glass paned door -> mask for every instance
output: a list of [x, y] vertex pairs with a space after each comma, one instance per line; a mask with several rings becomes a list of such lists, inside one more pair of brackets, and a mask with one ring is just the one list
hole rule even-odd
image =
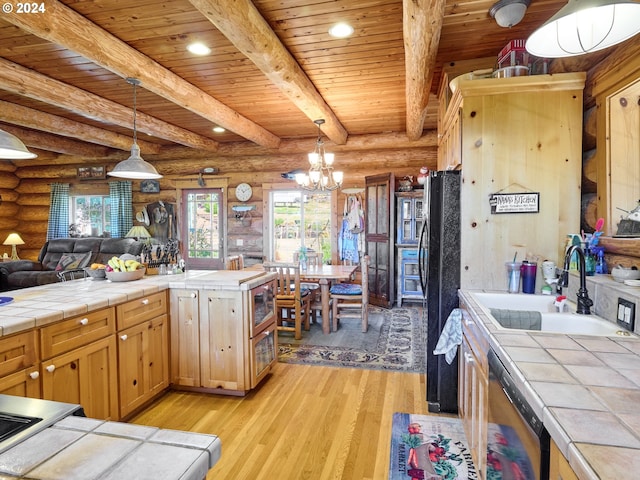
[[187, 268], [200, 269], [224, 269], [223, 237], [223, 225], [221, 213], [224, 212], [223, 195], [221, 189], [199, 189], [197, 190], [183, 190], [182, 195], [182, 221], [183, 254]]

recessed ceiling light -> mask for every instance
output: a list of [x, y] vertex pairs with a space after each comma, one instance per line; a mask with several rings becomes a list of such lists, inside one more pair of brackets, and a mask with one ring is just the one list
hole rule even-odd
[[213, 127], [213, 131], [217, 133], [222, 133], [226, 131], [223, 127], [217, 126], [215, 127]]
[[190, 44], [187, 46], [187, 50], [192, 53], [196, 55], [207, 55], [211, 53], [211, 49], [204, 44], [200, 42], [197, 42]]
[[344, 38], [349, 36], [354, 33], [354, 28], [350, 25], [344, 22], [340, 22], [332, 26], [328, 31], [330, 35], [336, 38]]

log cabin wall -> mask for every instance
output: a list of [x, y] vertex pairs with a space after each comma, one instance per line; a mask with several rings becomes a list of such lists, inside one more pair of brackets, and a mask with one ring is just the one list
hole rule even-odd
[[[159, 193], [141, 193], [139, 181], [132, 181], [134, 225], [136, 212], [146, 205], [160, 200], [171, 203], [177, 203], [176, 184], [184, 185], [191, 182], [194, 188], [198, 188], [198, 172], [206, 166], [220, 169], [216, 175], [202, 175], [205, 181], [219, 177], [228, 178], [229, 191], [227, 195], [227, 254], [258, 255], [263, 249], [263, 184], [288, 182], [280, 175], [296, 168], [307, 168], [306, 151], [284, 155], [272, 154], [218, 158], [210, 154], [204, 156], [201, 152], [169, 159], [163, 159], [142, 153], [144, 158], [154, 164], [162, 175]], [[85, 193], [107, 193], [109, 178], [89, 181], [78, 181], [76, 168], [89, 165], [105, 165], [108, 171], [127, 156], [126, 152], [104, 158], [81, 159], [63, 155], [53, 157], [46, 154], [34, 160], [0, 162], [0, 193], [3, 201], [0, 205], [0, 242], [12, 231], [17, 231], [26, 243], [18, 248], [19, 258], [36, 260], [46, 239], [50, 198], [50, 184], [55, 182], [70, 183], [72, 194]], [[412, 148], [342, 151], [336, 154], [335, 168], [344, 171], [344, 187], [364, 187], [365, 176], [392, 171], [398, 178], [413, 174], [415, 186], [420, 166], [436, 169], [437, 153], [434, 131], [432, 145]], [[253, 186], [253, 195], [248, 204], [255, 205], [250, 226], [242, 225], [230, 208], [238, 203], [233, 195], [234, 187], [243, 181]], [[344, 195], [338, 194], [335, 224], [341, 219]], [[10, 247], [3, 246], [0, 253], [10, 253]], [[313, 149], [313, 141], [309, 140], [307, 150]], [[243, 240], [241, 247], [236, 246], [238, 238]], [[295, 182], [289, 181], [294, 188]]]

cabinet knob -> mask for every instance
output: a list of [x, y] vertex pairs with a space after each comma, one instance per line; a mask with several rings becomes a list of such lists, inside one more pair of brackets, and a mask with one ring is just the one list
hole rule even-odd
[[191, 298], [196, 298], [196, 296], [197, 296], [195, 292], [192, 292], [190, 295]]
[[120, 337], [122, 341], [126, 341], [128, 337], [127, 333], [120, 336]]
[[37, 371], [33, 371], [35, 372], [31, 372], [29, 375], [31, 379], [35, 379], [39, 378], [39, 372]]
[[149, 303], [149, 299], [145, 299], [147, 298], [143, 299], [141, 303], [144, 305], [148, 305]]
[[50, 373], [54, 372], [56, 368], [53, 364], [48, 366], [47, 365], [46, 370]]
[[82, 318], [79, 323], [82, 325], [87, 325], [89, 322], [88, 318]]

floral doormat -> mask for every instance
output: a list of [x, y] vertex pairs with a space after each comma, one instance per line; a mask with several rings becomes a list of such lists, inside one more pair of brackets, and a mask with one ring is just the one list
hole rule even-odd
[[327, 366], [361, 368], [423, 373], [425, 369], [425, 340], [423, 336], [423, 314], [421, 308], [402, 307], [388, 310], [370, 306], [369, 313], [369, 327], [367, 333], [362, 333], [359, 320], [343, 320], [340, 324], [338, 331], [323, 335], [321, 324], [311, 324], [311, 331], [303, 331], [303, 338], [297, 341], [285, 333], [278, 333], [279, 362]]
[[418, 415], [403, 413], [394, 413], [393, 417], [390, 461], [389, 480], [478, 480], [478, 476], [460, 419], [433, 415]]

